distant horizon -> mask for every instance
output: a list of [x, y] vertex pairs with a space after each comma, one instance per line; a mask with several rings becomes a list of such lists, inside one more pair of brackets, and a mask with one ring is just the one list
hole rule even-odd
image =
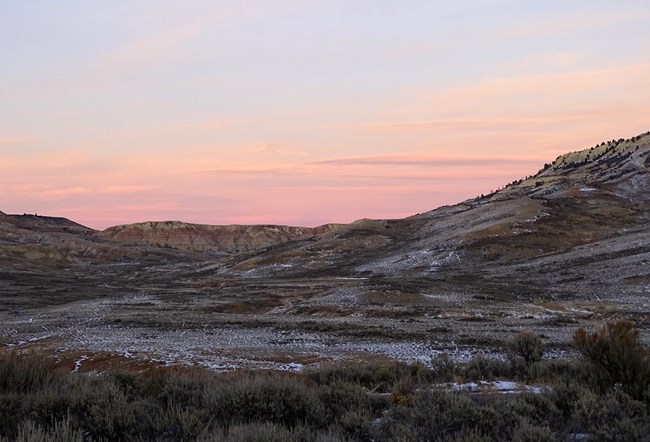
[[559, 155], [607, 140], [646, 132], [650, 118], [650, 27], [650, 10], [631, 0], [615, 2], [578, 0], [560, 5], [523, 0], [438, 2], [252, 1], [220, 4], [190, 0], [87, 2], [64, 0], [34, 7], [27, 2], [9, 2], [0, 15], [0, 189], [0, 211], [61, 216], [100, 230], [110, 226], [158, 219], [207, 224], [275, 224], [305, 226], [350, 222], [361, 218], [396, 219], [466, 200], [533, 173]]
[[[252, 222], [226, 222], [194, 221], [189, 218], [143, 218], [99, 226], [95, 226], [70, 216], [56, 212], [50, 213], [41, 212], [7, 211], [0, 207], [0, 211], [7, 215], [30, 216], [39, 216], [57, 218], [64, 218], [82, 225], [100, 231], [115, 226], [153, 222], [161, 223], [168, 222], [182, 222], [190, 224], [215, 225], [279, 225], [312, 228], [330, 224], [349, 224], [358, 220], [367, 219], [385, 220], [390, 219], [400, 219], [437, 209], [444, 206], [460, 204], [464, 201], [490, 193], [506, 185], [507, 183], [533, 175], [540, 170], [544, 164], [551, 163], [559, 156], [569, 153], [588, 149], [603, 142], [620, 139], [629, 139], [633, 137], [646, 134], [650, 131], [641, 131], [636, 134], [625, 137], [617, 137], [607, 138], [576, 150], [568, 150], [557, 155], [551, 159], [536, 161], [530, 160], [529, 163], [539, 165], [535, 171], [512, 178], [507, 181], [501, 182], [487, 190], [482, 190], [472, 195], [444, 203], [412, 213], [406, 213], [395, 216], [363, 216], [345, 221], [339, 221], [333, 220], [308, 224], [280, 222], [266, 222], [262, 221]], [[354, 163], [364, 162], [375, 163], [381, 163], [382, 157], [366, 157], [364, 158], [333, 159], [322, 162], [338, 164], [343, 161]], [[495, 164], [499, 164], [501, 160], [493, 158], [485, 158], [481, 162]], [[471, 163], [471, 160], [456, 159], [451, 162]], [[502, 159], [503, 162], [508, 163], [507, 159]]]
[[[313, 228], [325, 225], [336, 224], [346, 225], [364, 219], [386, 220], [395, 219], [400, 219], [437, 209], [444, 206], [460, 204], [468, 199], [476, 198], [482, 195], [488, 194], [506, 186], [508, 182], [504, 182], [489, 190], [457, 201], [439, 205], [428, 209], [398, 217], [360, 217], [347, 222], [329, 221], [311, 225], [283, 223], [256, 222], [252, 223], [235, 223], [203, 222], [197, 222], [186, 219], [158, 219], [150, 218], [108, 225], [103, 227], [96, 227], [89, 225], [67, 216], [63, 215], [54, 215], [36, 212], [32, 213], [23, 212], [11, 213], [0, 210], [2, 212], [8, 215], [25, 216], [33, 216], [57, 218], [64, 218], [90, 228], [100, 231], [111, 227], [115, 227], [123, 225], [140, 224], [150, 222], [156, 223], [175, 222], [202, 225], [221, 225], [225, 226], [232, 225], [279, 225], [295, 227]], [[381, 158], [373, 157], [362, 159], [357, 158], [352, 162], [367, 161], [375, 163], [380, 162]], [[645, 131], [633, 136], [621, 138], [625, 140], [638, 136], [650, 134], [650, 131]], [[567, 151], [560, 155], [587, 150], [592, 146], [572, 151]], [[534, 175], [534, 172], [511, 180], [509, 182]], [[596, 145], [613, 140], [621, 140], [615, 137], [594, 144]], [[483, 161], [499, 163], [499, 159], [487, 159]], [[557, 158], [546, 161], [541, 164], [552, 163]], [[337, 163], [341, 160], [331, 160], [327, 162]], [[537, 171], [542, 168], [540, 166]]]
[[[149, 218], [135, 219], [119, 223], [98, 226], [87, 223], [58, 211], [54, 208], [53, 213], [41, 211], [28, 212], [17, 210], [8, 211], [0, 207], [0, 211], [8, 215], [29, 216], [39, 216], [57, 218], [64, 218], [95, 230], [104, 230], [107, 228], [122, 225], [146, 223], [147, 222], [182, 222], [190, 224], [217, 225], [283, 225], [297, 227], [306, 227], [310, 228], [317, 227], [328, 224], [349, 224], [355, 221], [366, 219], [400, 219], [426, 212], [445, 206], [458, 204], [466, 200], [490, 193], [512, 181], [536, 173], [543, 165], [545, 161], [529, 161], [535, 164], [537, 168], [528, 174], [515, 177], [507, 181], [501, 182], [487, 189], [483, 189], [474, 194], [454, 200], [443, 203], [411, 213], [399, 213], [394, 216], [373, 216], [347, 217], [347, 221], [341, 221], [333, 220], [308, 224], [280, 222], [266, 222], [262, 220], [254, 222], [228, 222], [228, 223], [204, 221], [192, 221], [190, 217], [182, 218]], [[485, 161], [492, 163], [499, 160], [490, 159]], [[339, 160], [333, 159], [334, 162]]]

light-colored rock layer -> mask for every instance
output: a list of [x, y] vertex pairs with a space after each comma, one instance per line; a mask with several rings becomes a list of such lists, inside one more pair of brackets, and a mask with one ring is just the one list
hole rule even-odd
[[177, 221], [167, 221], [163, 222], [148, 222], [111, 227], [98, 233], [100, 237], [127, 244], [133, 244], [177, 249], [187, 251], [226, 253], [235, 253], [261, 249], [294, 240], [312, 237], [336, 229], [339, 225], [329, 224], [313, 228], [271, 225], [212, 225], [194, 224]]

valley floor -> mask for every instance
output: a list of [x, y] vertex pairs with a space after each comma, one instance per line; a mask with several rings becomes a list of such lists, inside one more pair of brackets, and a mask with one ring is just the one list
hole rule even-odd
[[220, 370], [251, 368], [299, 371], [306, 367], [341, 361], [369, 361], [392, 360], [429, 364], [432, 358], [443, 353], [458, 361], [465, 361], [477, 355], [504, 358], [504, 341], [519, 331], [531, 330], [543, 337], [547, 346], [547, 358], [561, 358], [572, 352], [569, 343], [577, 328], [593, 329], [610, 320], [635, 319], [645, 343], [650, 342], [645, 304], [631, 304], [628, 299], [617, 302], [610, 299], [588, 300], [574, 298], [552, 299], [545, 297], [524, 301], [498, 291], [494, 294], [468, 292], [467, 287], [444, 278], [407, 280], [350, 278], [262, 279], [213, 277], [210, 282], [178, 281], [132, 285], [99, 273], [76, 290], [71, 284], [75, 279], [50, 285], [33, 274], [5, 282], [5, 307], [0, 313], [0, 342], [7, 347], [45, 349], [88, 365], [97, 354], [100, 360], [110, 354], [114, 363], [132, 364], [153, 362], [164, 365], [194, 365]]

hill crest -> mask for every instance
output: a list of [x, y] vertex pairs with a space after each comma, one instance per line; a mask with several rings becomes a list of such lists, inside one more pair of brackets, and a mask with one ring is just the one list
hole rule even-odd
[[553, 162], [545, 164], [539, 172], [531, 176], [511, 182], [501, 189], [489, 195], [482, 197], [496, 200], [518, 196], [528, 195], [532, 197], [544, 197], [556, 192], [566, 191], [570, 189], [582, 189], [587, 192], [594, 188], [609, 187], [616, 187], [617, 183], [626, 180], [644, 181], [639, 185], [647, 185], [648, 169], [650, 165], [650, 132], [645, 133], [628, 139], [611, 140], [583, 150], [571, 152], [558, 156]]
[[149, 221], [145, 222], [110, 227], [98, 233], [99, 237], [128, 244], [146, 245], [152, 247], [172, 248], [184, 251], [221, 253], [237, 253], [260, 249], [298, 239], [304, 239], [330, 231], [341, 226], [336, 224], [328, 224], [314, 228], [279, 225], [217, 225], [197, 224], [178, 221]]

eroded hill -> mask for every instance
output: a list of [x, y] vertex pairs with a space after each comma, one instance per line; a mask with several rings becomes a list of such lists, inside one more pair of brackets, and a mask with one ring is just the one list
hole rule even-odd
[[309, 238], [335, 229], [341, 226], [334, 224], [330, 224], [312, 228], [275, 225], [212, 225], [194, 224], [177, 221], [167, 221], [165, 222], [148, 222], [111, 227], [97, 234], [101, 237], [126, 244], [171, 248], [184, 251], [207, 252], [229, 254], [243, 252], [260, 249], [295, 240]]

